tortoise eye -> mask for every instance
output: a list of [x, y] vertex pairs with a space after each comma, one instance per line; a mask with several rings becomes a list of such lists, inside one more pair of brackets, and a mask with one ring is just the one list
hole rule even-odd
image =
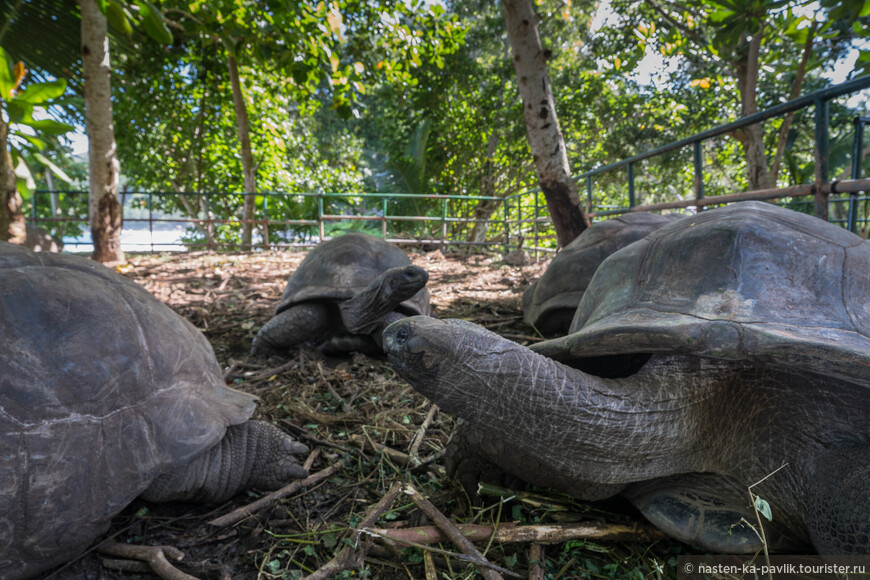
[[396, 332], [396, 342], [401, 345], [405, 343], [408, 337], [409, 333], [408, 327], [406, 325], [402, 325]]

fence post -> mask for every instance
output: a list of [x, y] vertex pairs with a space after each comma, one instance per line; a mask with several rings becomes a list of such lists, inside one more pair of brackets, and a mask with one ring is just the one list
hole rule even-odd
[[634, 167], [634, 163], [632, 162], [627, 164], [628, 172], [628, 187], [629, 203], [629, 207], [634, 207], [635, 203], [635, 184]]
[[213, 248], [212, 239], [212, 225], [210, 207], [210, 192], [204, 192], [205, 205], [206, 247], [210, 252]]
[[270, 194], [267, 192], [263, 192], [263, 241], [265, 249], [270, 249], [269, 228], [268, 200]]
[[[696, 200], [700, 202], [704, 195], [703, 164], [703, 160], [700, 141], [693, 142], [694, 172], [694, 188]], [[696, 207], [701, 211], [702, 207], [700, 204]]]
[[447, 228], [447, 224], [448, 206], [447, 204], [448, 198], [445, 196], [442, 202], [441, 232], [441, 250], [444, 251], [446, 247]]
[[[859, 179], [861, 171], [861, 157], [863, 146], [863, 137], [864, 119], [855, 116], [853, 123], [854, 123], [855, 133], [853, 149], [852, 172], [851, 179]], [[857, 192], [851, 192], [848, 209], [848, 227], [849, 231], [855, 233], [857, 228]]]
[[324, 241], [325, 233], [323, 218], [324, 213], [323, 200], [323, 196], [321, 192], [317, 194], [318, 209], [318, 213], [319, 237], [319, 241], [322, 242]]
[[538, 223], [539, 215], [539, 208], [538, 191], [534, 189], [534, 217], [533, 228], [535, 244], [534, 258], [536, 263], [537, 263], [539, 256], [538, 247], [539, 249], [539, 227]]
[[509, 199], [505, 198], [503, 206], [504, 210], [504, 249], [505, 253], [510, 252], [510, 241], [509, 218]]
[[384, 198], [382, 202], [382, 212], [383, 216], [382, 223], [382, 239], [387, 240], [387, 227], [388, 205], [388, 199]]
[[147, 200], [148, 198], [148, 209], [149, 217], [148, 221], [149, 229], [149, 239], [151, 251], [152, 252], [154, 251], [153, 232], [153, 193], [149, 190]]
[[[587, 204], [587, 213], [591, 213], [593, 205], [592, 192], [592, 179], [591, 175], [586, 177], [586, 182]], [[537, 194], [536, 196], [536, 204], [537, 202]]]
[[815, 101], [815, 147], [816, 161], [815, 182], [816, 186], [815, 199], [815, 216], [828, 221], [827, 195], [821, 191], [820, 185], [828, 181], [828, 167], [829, 149], [828, 134], [829, 112], [828, 101], [820, 98]]

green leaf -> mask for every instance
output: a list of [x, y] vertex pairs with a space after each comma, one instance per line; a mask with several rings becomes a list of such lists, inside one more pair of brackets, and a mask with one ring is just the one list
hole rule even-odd
[[35, 136], [31, 135], [18, 131], [14, 131], [10, 133], [27, 141], [38, 151], [42, 151], [47, 147], [47, 142]]
[[114, 1], [107, 5], [106, 15], [108, 23], [111, 27], [120, 31], [128, 38], [132, 36], [132, 27], [128, 17], [123, 7], [116, 1]]
[[710, 21], [718, 23], [732, 17], [736, 14], [733, 10], [724, 9], [722, 10], [718, 10], [710, 14], [709, 17]]
[[4, 50], [0, 46], [0, 99], [9, 100], [11, 91], [16, 87], [16, 81], [9, 60]]
[[65, 92], [67, 84], [66, 79], [59, 79], [54, 81], [38, 83], [29, 85], [27, 89], [16, 95], [12, 100], [13, 102], [22, 101], [34, 105], [42, 104], [59, 97]]
[[172, 44], [173, 40], [172, 34], [166, 25], [162, 13], [152, 3], [147, 0], [136, 0], [136, 4], [140, 9], [140, 14], [142, 18], [142, 24], [146, 32], [151, 38], [160, 43], [165, 45]]
[[21, 124], [28, 125], [34, 121], [32, 115], [34, 106], [30, 103], [21, 101], [14, 99], [7, 103], [7, 111], [9, 118], [9, 124]]
[[108, 4], [108, 0], [96, 0], [98, 8], [104, 14], [108, 13], [107, 12]]
[[767, 520], [772, 521], [772, 512], [769, 503], [765, 500], [759, 497], [756, 497], [754, 502], [756, 510], [764, 516]]
[[57, 177], [67, 183], [72, 183], [72, 179], [59, 167], [46, 157], [39, 152], [35, 152], [32, 156], [44, 165]]
[[18, 158], [14, 170], [14, 172], [17, 178], [17, 186], [20, 194], [26, 199], [28, 199], [37, 186], [31, 172], [22, 156], [17, 156]]
[[74, 127], [68, 124], [59, 122], [51, 119], [43, 119], [45, 120], [34, 121], [26, 124], [38, 132], [47, 135], [60, 135], [74, 130]]

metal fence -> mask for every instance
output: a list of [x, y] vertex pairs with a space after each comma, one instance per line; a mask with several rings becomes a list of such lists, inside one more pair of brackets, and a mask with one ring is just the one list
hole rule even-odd
[[[220, 192], [180, 192], [127, 191], [120, 194], [124, 217], [124, 247], [130, 251], [195, 250], [226, 250], [240, 245], [221, 236], [220, 228], [225, 227], [238, 232], [244, 223], [250, 223], [256, 232], [251, 247], [264, 249], [312, 246], [341, 230], [363, 230], [394, 243], [429, 247], [478, 246], [507, 252], [520, 246], [535, 253], [555, 252], [555, 233], [541, 192], [530, 190], [504, 197], [386, 193], [297, 193], [265, 192], [255, 194], [257, 211], [254, 219], [216, 217], [213, 207], [218, 199], [228, 205], [241, 208], [247, 194]], [[30, 221], [54, 232], [69, 230], [73, 235], [63, 235], [67, 249], [74, 251], [90, 247], [87, 219], [82, 213], [87, 211], [87, 191], [45, 191], [39, 190], [31, 198]], [[429, 211], [423, 216], [394, 211], [393, 207], [404, 200], [428, 201]], [[269, 209], [278, 206], [306, 206], [312, 206], [307, 216], [294, 219], [269, 215], [282, 212]], [[492, 202], [499, 207], [490, 216], [482, 219], [473, 217], [474, 208], [482, 202]], [[166, 211], [166, 207], [180, 207], [180, 198], [195, 199], [196, 212]], [[487, 233], [480, 241], [469, 240], [469, 234], [476, 225]]]
[[[829, 181], [829, 101], [870, 87], [869, 75], [804, 96], [633, 157], [579, 174], [578, 183], [585, 183], [588, 215], [598, 219], [632, 211], [700, 211], [709, 206], [750, 199], [771, 200], [822, 217], [866, 236], [870, 219], [870, 198], [862, 194], [870, 189], [870, 179], [861, 179], [865, 124], [870, 123], [870, 116], [854, 118], [851, 180]], [[222, 218], [216, 216], [234, 214], [226, 208], [242, 208], [245, 195], [256, 195], [256, 217], [249, 221], [256, 232], [252, 248], [273, 248], [311, 246], [343, 229], [363, 229], [396, 244], [414, 244], [426, 247], [479, 246], [508, 252], [520, 247], [536, 254], [556, 251], [555, 235], [543, 194], [538, 190], [528, 190], [504, 197], [386, 193], [307, 193], [145, 192], [129, 191], [122, 193], [125, 233], [136, 240], [121, 241], [127, 251], [213, 250], [238, 248], [238, 238], [226, 232], [238, 232], [246, 221], [238, 217]], [[815, 107], [814, 148], [816, 157], [814, 182], [781, 188], [705, 197], [705, 168], [701, 144], [738, 129], [808, 107]], [[30, 221], [62, 234], [69, 250], [85, 250], [89, 244], [86, 191], [38, 191], [31, 197]], [[638, 204], [635, 181], [639, 162], [691, 147], [693, 167], [693, 187], [678, 199], [660, 203]], [[595, 179], [625, 169], [625, 203], [616, 207], [596, 203]], [[480, 205], [489, 203], [496, 210], [482, 217], [475, 213]]]

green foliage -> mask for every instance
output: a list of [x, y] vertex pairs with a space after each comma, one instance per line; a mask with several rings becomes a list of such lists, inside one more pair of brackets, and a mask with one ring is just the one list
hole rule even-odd
[[[34, 172], [36, 166], [43, 166], [54, 173], [56, 177], [69, 184], [71, 178], [44, 154], [57, 145], [57, 137], [73, 129], [70, 125], [47, 117], [47, 108], [66, 91], [66, 83], [63, 79], [47, 82], [23, 83], [26, 72], [23, 63], [12, 64], [4, 50], [0, 47], [0, 112], [5, 118], [1, 121], [8, 125], [7, 143], [1, 145], [10, 150], [19, 193], [28, 200], [36, 187]], [[34, 113], [44, 118], [34, 118]]]

